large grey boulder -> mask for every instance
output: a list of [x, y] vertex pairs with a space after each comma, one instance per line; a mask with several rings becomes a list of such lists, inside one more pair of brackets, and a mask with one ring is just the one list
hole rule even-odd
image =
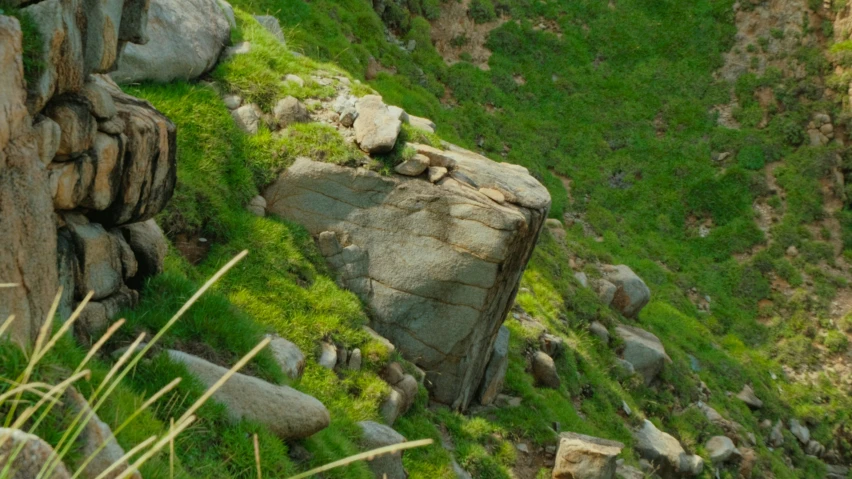
[[[327, 427], [330, 422], [329, 412], [322, 403], [313, 397], [286, 386], [275, 385], [254, 377], [236, 373], [213, 395], [213, 399], [226, 405], [231, 418], [236, 420], [245, 418], [265, 425], [274, 433], [283, 439], [295, 439], [307, 437]], [[207, 387], [212, 386], [227, 373], [227, 369], [191, 355], [175, 350], [168, 350], [168, 355], [171, 360], [182, 364]]]
[[[609, 304], [627, 317], [635, 317], [639, 312], [650, 300], [650, 290], [641, 278], [637, 275], [626, 265], [606, 265], [602, 267], [603, 278], [615, 286], [616, 290], [610, 303]], [[601, 296], [608, 296], [608, 293], [601, 292]]]
[[358, 99], [356, 106], [357, 117], [354, 122], [355, 135], [356, 141], [362, 150], [371, 154], [389, 153], [393, 148], [401, 129], [401, 121], [393, 116], [387, 106], [382, 101], [381, 97], [377, 95], [368, 95]]
[[659, 339], [651, 333], [642, 329], [624, 325], [618, 325], [615, 332], [624, 342], [623, 359], [631, 364], [636, 372], [642, 374], [646, 385], [650, 385], [656, 377], [671, 360], [667, 354], [663, 345]]
[[617, 467], [616, 460], [618, 455], [624, 447], [623, 443], [569, 432], [560, 434], [559, 445], [552, 474], [552, 479], [614, 479]]
[[687, 454], [676, 438], [660, 430], [650, 421], [646, 419], [640, 429], [634, 432], [635, 448], [638, 453], [657, 467], [660, 475], [665, 479], [683, 476], [697, 476], [703, 469], [703, 460], [700, 456]]
[[501, 325], [514, 298], [520, 276], [530, 256], [551, 202], [548, 192], [522, 168], [495, 162], [471, 153], [435, 152], [429, 162], [442, 161], [481, 185], [503, 190], [508, 202], [500, 206], [474, 189], [448, 177], [436, 185], [420, 179], [397, 175], [389, 177], [367, 170], [298, 159], [263, 193], [268, 202], [268, 212], [304, 225], [314, 236], [321, 236], [321, 247], [340, 282], [367, 303], [373, 313], [372, 327], [391, 341], [404, 356], [427, 372], [427, 385], [436, 401], [464, 409], [477, 393]]
[[[77, 414], [84, 414], [83, 420], [91, 415], [91, 419], [87, 422], [77, 441], [81, 443], [81, 462], [93, 457], [83, 470], [82, 475], [85, 479], [95, 479], [124, 456], [125, 452], [118, 443], [109, 426], [100, 419], [92, 410], [86, 399], [73, 388], [67, 391], [69, 407]], [[104, 477], [108, 479], [115, 479], [124, 473], [130, 465], [126, 460]], [[131, 479], [141, 479], [139, 472], [135, 470], [124, 476]]]
[[497, 396], [502, 390], [508, 365], [508, 357], [510, 332], [506, 326], [501, 326], [483, 377], [479, 392], [479, 402], [483, 405], [491, 405]]
[[[364, 421], [358, 423], [362, 431], [361, 445], [366, 450], [370, 450], [402, 443], [406, 441], [406, 438], [388, 426], [371, 421]], [[367, 464], [377, 479], [407, 479], [408, 475], [403, 467], [402, 458], [402, 451], [398, 451], [393, 453], [380, 455], [367, 462]]]
[[[42, 468], [48, 461], [56, 461], [57, 455], [50, 445], [37, 436], [16, 429], [0, 428], [0, 470], [4, 469], [9, 466], [9, 473], [3, 477], [10, 479], [30, 479], [38, 477], [46, 477], [46, 479], [70, 479], [71, 475], [63, 463], [59, 461], [57, 466], [49, 476], [39, 475]], [[14, 457], [10, 466], [9, 459], [15, 453], [17, 453]]]
[[151, 0], [148, 15], [148, 32], [149, 40], [145, 45], [127, 44], [119, 58], [117, 70], [110, 74], [118, 83], [128, 83], [148, 80], [166, 83], [178, 79], [187, 80], [197, 78], [214, 67], [223, 49], [230, 40], [230, 26], [225, 12], [217, 0]]

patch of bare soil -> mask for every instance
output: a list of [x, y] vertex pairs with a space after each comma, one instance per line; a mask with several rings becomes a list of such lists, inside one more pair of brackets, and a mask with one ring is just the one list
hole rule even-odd
[[470, 55], [471, 62], [483, 70], [489, 70], [488, 61], [492, 53], [485, 45], [491, 31], [507, 22], [509, 17], [501, 17], [489, 23], [476, 24], [468, 15], [469, 0], [463, 0], [459, 2], [455, 1], [442, 2], [440, 18], [433, 22], [431, 30], [432, 40], [436, 48], [447, 64], [451, 65], [461, 61], [461, 56], [466, 53]]
[[196, 265], [205, 259], [210, 249], [210, 243], [207, 239], [203, 238], [196, 234], [179, 233], [174, 239], [175, 248], [179, 251], [181, 255], [189, 261], [192, 265]]

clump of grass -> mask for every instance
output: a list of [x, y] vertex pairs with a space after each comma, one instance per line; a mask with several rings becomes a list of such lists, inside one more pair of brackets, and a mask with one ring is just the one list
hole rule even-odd
[[836, 330], [832, 330], [827, 332], [823, 342], [824, 345], [831, 353], [836, 354], [845, 353], [849, 347], [849, 341], [845, 333]]
[[24, 72], [24, 78], [28, 86], [32, 86], [41, 74], [45, 66], [43, 58], [43, 53], [44, 47], [41, 35], [37, 25], [28, 12], [14, 6], [7, 0], [2, 0], [0, 3], [0, 15], [5, 15], [17, 18], [20, 24], [22, 32], [22, 56]]

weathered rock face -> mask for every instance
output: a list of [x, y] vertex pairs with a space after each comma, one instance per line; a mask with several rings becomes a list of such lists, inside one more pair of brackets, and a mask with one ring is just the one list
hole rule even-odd
[[656, 428], [647, 418], [640, 429], [633, 434], [636, 441], [635, 448], [639, 454], [659, 468], [658, 472], [664, 479], [685, 476], [697, 476], [703, 469], [703, 460], [700, 456], [687, 454], [676, 438]]
[[[274, 433], [284, 439], [305, 438], [323, 429], [330, 424], [329, 412], [321, 402], [314, 398], [289, 387], [272, 384], [257, 378], [237, 373], [230, 378], [212, 397], [216, 400], [228, 406], [228, 414], [235, 419], [248, 419], [265, 425]], [[227, 373], [227, 369], [191, 355], [179, 351], [168, 350], [169, 359], [182, 364], [204, 384], [209, 388]]]
[[43, 72], [25, 88], [23, 81], [20, 28], [15, 19], [0, 16], [0, 149], [0, 232], [9, 246], [0, 251], [0, 283], [15, 283], [19, 287], [0, 289], [0, 316], [17, 315], [9, 334], [20, 342], [32, 340], [61, 284], [64, 290], [59, 312], [63, 318], [90, 289], [96, 293], [80, 324], [101, 324], [124, 307], [132, 306], [138, 295], [125, 286], [132, 279], [139, 281], [161, 269], [162, 258], [143, 258], [142, 250], [131, 248], [116, 228], [148, 220], [161, 210], [170, 198], [176, 181], [174, 125], [149, 104], [124, 94], [109, 78], [98, 74], [112, 69], [124, 42], [144, 42], [148, 2], [137, 0], [43, 0], [26, 3], [25, 11], [34, 19], [43, 39]]
[[21, 52], [22, 33], [17, 20], [0, 15], [0, 121], [0, 227], [0, 235], [4, 240], [4, 246], [0, 250], [0, 282], [20, 285], [12, 288], [0, 288], [0, 316], [5, 318], [14, 313], [17, 317], [9, 333], [13, 340], [23, 343], [32, 340], [47, 313], [58, 287], [56, 259], [56, 229], [53, 219], [53, 211], [46, 170], [39, 158], [36, 139], [26, 105]]
[[508, 360], [510, 332], [506, 326], [502, 326], [499, 330], [497, 338], [494, 345], [491, 357], [487, 365], [480, 389], [479, 394], [479, 400], [481, 405], [491, 405], [497, 396], [502, 390], [508, 366]]
[[148, 33], [150, 40], [144, 45], [127, 44], [123, 51], [116, 70], [111, 75], [118, 83], [127, 83], [147, 80], [167, 82], [177, 79], [191, 79], [196, 78], [208, 71], [215, 65], [222, 51], [230, 39], [230, 25], [224, 10], [217, 0], [151, 0], [148, 18]]
[[[50, 445], [35, 435], [29, 434], [17, 429], [0, 428], [0, 440], [2, 444], [0, 448], [0, 468], [5, 468], [8, 464], [8, 459], [13, 453], [17, 453], [10, 467], [9, 479], [28, 479], [46, 476], [39, 476], [42, 466], [49, 461], [55, 460], [56, 454]], [[60, 462], [48, 479], [70, 479], [71, 475], [65, 466]]]
[[616, 458], [624, 447], [622, 443], [574, 433], [561, 433], [559, 446], [552, 475], [552, 479], [614, 479], [617, 467]]
[[731, 439], [725, 436], [714, 436], [706, 443], [705, 447], [709, 454], [711, 461], [715, 464], [722, 463], [741, 457], [741, 453], [736, 447]]
[[[369, 305], [374, 321], [373, 328], [389, 339], [410, 360], [427, 372], [427, 386], [437, 401], [464, 409], [478, 391], [501, 324], [514, 298], [520, 276], [530, 256], [550, 204], [549, 194], [524, 168], [495, 162], [469, 152], [439, 150], [418, 145], [414, 146], [436, 166], [447, 168], [452, 173], [434, 185], [425, 178], [402, 176], [384, 177], [365, 169], [356, 169], [299, 159], [264, 192], [269, 212], [304, 225], [313, 235], [323, 234], [321, 248], [343, 285], [357, 294]], [[478, 192], [480, 186], [502, 191], [507, 201], [502, 205]]]

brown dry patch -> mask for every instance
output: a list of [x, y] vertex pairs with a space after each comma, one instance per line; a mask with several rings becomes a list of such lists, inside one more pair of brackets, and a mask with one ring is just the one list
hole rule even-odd
[[527, 453], [517, 450], [516, 461], [512, 470], [514, 479], [535, 479], [541, 469], [549, 469], [553, 467], [554, 462], [553, 457], [546, 454], [543, 449], [536, 446], [534, 444], [521, 441], [517, 444], [525, 444], [530, 452]]
[[[440, 18], [432, 23], [431, 34], [434, 45], [447, 64], [452, 65], [460, 61], [462, 54], [467, 53], [471, 56], [473, 64], [486, 71], [490, 69], [488, 62], [492, 52], [484, 46], [491, 31], [508, 21], [508, 17], [502, 17], [492, 22], [477, 24], [467, 15], [470, 0], [463, 0], [459, 2], [451, 1], [442, 3]], [[454, 39], [466, 38], [463, 45], [453, 47]]]
[[176, 235], [174, 242], [175, 247], [183, 257], [187, 259], [192, 265], [196, 265], [205, 259], [210, 249], [210, 241], [200, 241], [203, 239], [197, 234], [192, 235], [184, 233]]

